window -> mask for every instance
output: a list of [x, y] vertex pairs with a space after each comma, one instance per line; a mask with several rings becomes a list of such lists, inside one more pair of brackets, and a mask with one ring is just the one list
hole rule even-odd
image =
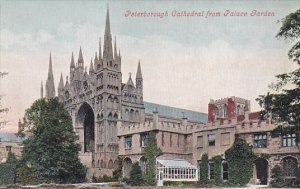
[[286, 178], [294, 178], [296, 177], [298, 164], [296, 159], [292, 157], [287, 157], [283, 159], [282, 162], [283, 169], [283, 173]]
[[203, 136], [197, 136], [197, 147], [203, 147]]
[[228, 180], [228, 163], [227, 162], [223, 162], [222, 165], [222, 169], [223, 173], [222, 176], [223, 180]]
[[209, 163], [209, 179], [212, 180], [213, 180], [215, 175], [214, 174], [214, 163]]
[[7, 152], [11, 152], [12, 146], [6, 146], [6, 150]]
[[132, 147], [132, 136], [126, 136], [125, 139], [125, 149], [131, 149]]
[[296, 134], [294, 133], [292, 134], [287, 134], [282, 136], [282, 145], [283, 147], [296, 146]]
[[265, 133], [260, 133], [258, 134], [254, 134], [254, 140], [253, 144], [254, 148], [266, 148], [267, 146], [267, 134]]
[[170, 133], [170, 137], [169, 139], [170, 141], [169, 142], [171, 147], [172, 145], [172, 133]]
[[148, 143], [148, 133], [144, 133], [140, 135], [140, 143], [141, 147], [146, 147]]
[[208, 142], [209, 146], [215, 146], [215, 134], [209, 134], [208, 137]]

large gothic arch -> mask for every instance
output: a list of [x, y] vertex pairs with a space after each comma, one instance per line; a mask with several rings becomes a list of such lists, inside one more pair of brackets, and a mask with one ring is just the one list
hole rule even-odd
[[82, 127], [83, 129], [83, 151], [86, 152], [94, 152], [95, 150], [95, 119], [94, 112], [91, 106], [87, 103], [83, 103], [78, 110], [78, 113], [76, 118], [77, 126]]

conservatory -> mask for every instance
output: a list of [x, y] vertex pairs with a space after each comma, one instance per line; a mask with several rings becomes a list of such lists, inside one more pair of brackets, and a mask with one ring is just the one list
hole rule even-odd
[[188, 162], [184, 160], [177, 159], [171, 160], [163, 160], [157, 159], [156, 162], [156, 170], [157, 182], [158, 186], [162, 186], [163, 185], [163, 181], [197, 181], [198, 179], [198, 172], [197, 168]]

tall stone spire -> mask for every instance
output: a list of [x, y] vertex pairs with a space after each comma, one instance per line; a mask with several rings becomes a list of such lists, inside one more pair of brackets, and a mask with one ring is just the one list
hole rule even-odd
[[115, 60], [118, 56], [117, 48], [116, 41], [116, 35], [115, 37], [114, 50], [114, 58]]
[[109, 13], [109, 9], [107, 6], [107, 13], [105, 29], [104, 39], [104, 43], [103, 58], [107, 60], [113, 60], [113, 56], [112, 43], [112, 39], [110, 25]]
[[139, 59], [138, 66], [136, 76], [137, 79], [142, 79], [142, 75], [140, 63], [140, 61]]
[[52, 61], [51, 52], [50, 55], [49, 64], [48, 73], [48, 77], [46, 83], [46, 98], [51, 99], [49, 98], [54, 98], [55, 96], [55, 92], [54, 81], [52, 67]]
[[42, 99], [44, 97], [43, 94], [43, 83], [41, 81], [41, 87], [40, 91], [41, 89], [40, 93], [42, 94], [40, 94]]

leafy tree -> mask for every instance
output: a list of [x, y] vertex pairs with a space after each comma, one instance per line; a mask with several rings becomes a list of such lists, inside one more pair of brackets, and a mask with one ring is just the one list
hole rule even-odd
[[[261, 107], [265, 108], [264, 109], [261, 114], [263, 119], [271, 118], [276, 121], [280, 126], [273, 131], [273, 136], [278, 136], [283, 134], [287, 134], [291, 132], [296, 133], [296, 140], [299, 144], [300, 130], [300, 69], [299, 67], [292, 72], [280, 74], [276, 76], [277, 82], [271, 84], [269, 88], [274, 91], [272, 93], [268, 93], [265, 95], [260, 95], [257, 99]], [[297, 11], [288, 15], [281, 21], [282, 25], [276, 37], [281, 38], [290, 42], [294, 43], [288, 54], [289, 59], [296, 63], [300, 66], [300, 43], [299, 39], [300, 35], [300, 10]]]
[[[44, 99], [40, 99], [35, 101], [30, 108], [26, 110], [23, 126], [30, 129], [32, 136], [25, 140], [23, 142], [24, 147], [21, 160], [21, 170], [26, 172], [33, 171], [32, 175], [45, 182], [64, 183], [72, 183], [85, 181], [86, 172], [86, 168], [83, 166], [78, 157], [80, 146], [76, 142], [76, 136], [73, 131], [71, 118], [66, 110], [65, 110], [63, 105], [56, 99], [52, 99], [48, 100]], [[27, 175], [21, 174], [19, 176], [25, 176]], [[21, 177], [17, 180], [23, 180]]]
[[155, 132], [150, 132], [148, 136], [148, 143], [146, 147], [145, 148], [145, 157], [147, 160], [147, 172], [145, 176], [145, 178], [146, 182], [150, 185], [155, 185], [156, 183], [156, 177], [155, 179], [156, 173], [155, 175], [156, 158], [161, 154], [161, 150], [158, 148], [156, 139]]
[[16, 171], [16, 167], [18, 163], [18, 161], [14, 154], [10, 152], [8, 154], [7, 161], [5, 163], [1, 163], [0, 166], [0, 185], [4, 185], [11, 184], [15, 183]]
[[231, 185], [236, 186], [244, 186], [249, 182], [252, 175], [253, 162], [256, 158], [256, 157], [252, 150], [252, 147], [248, 145], [248, 144], [245, 139], [240, 137], [236, 137], [234, 143], [225, 153], [225, 157], [228, 164], [229, 180], [228, 180]]
[[286, 186], [286, 184], [284, 178], [282, 168], [278, 165], [276, 165], [272, 168], [271, 173], [271, 177], [272, 179], [270, 183], [270, 186], [276, 188], [281, 188]]
[[221, 185], [223, 180], [222, 179], [222, 156], [219, 155], [212, 158], [212, 159], [214, 163], [214, 170], [215, 174], [214, 181], [215, 185], [219, 186], [220, 185]]
[[208, 154], [206, 153], [204, 153], [201, 158], [200, 169], [200, 181], [199, 179], [200, 184], [208, 184], [208, 170], [209, 168], [208, 163], [209, 165]]
[[133, 186], [138, 186], [142, 185], [143, 181], [142, 171], [138, 161], [137, 163], [137, 161], [133, 163], [132, 168], [130, 172], [129, 184], [131, 184]]

